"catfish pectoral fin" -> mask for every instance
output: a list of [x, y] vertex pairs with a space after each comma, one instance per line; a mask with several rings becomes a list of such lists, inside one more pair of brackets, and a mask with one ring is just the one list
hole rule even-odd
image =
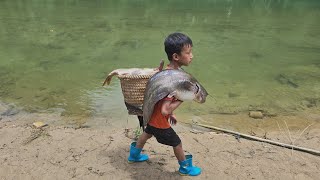
[[169, 93], [170, 94], [166, 96], [170, 98], [172, 97], [175, 97], [177, 94], [177, 92], [175, 91], [174, 90], [173, 92]]

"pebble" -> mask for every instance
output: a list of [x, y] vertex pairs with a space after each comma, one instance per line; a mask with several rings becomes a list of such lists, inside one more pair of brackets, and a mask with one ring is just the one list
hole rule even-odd
[[249, 117], [257, 119], [262, 119], [263, 117], [263, 115], [261, 111], [250, 111], [249, 113]]
[[39, 122], [34, 122], [33, 125], [34, 127], [39, 128], [43, 127], [48, 125], [48, 124], [38, 121]]

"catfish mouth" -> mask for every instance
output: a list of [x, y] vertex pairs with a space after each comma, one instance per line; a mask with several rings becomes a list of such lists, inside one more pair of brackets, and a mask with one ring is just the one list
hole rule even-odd
[[203, 96], [201, 92], [200, 91], [200, 87], [196, 82], [196, 89], [197, 87], [195, 94], [194, 93], [195, 96], [194, 101], [198, 102], [199, 103], [204, 103], [205, 101], [205, 96], [203, 99], [202, 95]]
[[196, 84], [196, 88], [197, 88], [195, 95], [199, 95], [198, 94], [200, 90], [200, 88], [198, 84]]
[[195, 101], [199, 103], [201, 103], [202, 100], [203, 102], [203, 100], [200, 93], [200, 87], [196, 82], [196, 92], [193, 94], [195, 95], [194, 100]]

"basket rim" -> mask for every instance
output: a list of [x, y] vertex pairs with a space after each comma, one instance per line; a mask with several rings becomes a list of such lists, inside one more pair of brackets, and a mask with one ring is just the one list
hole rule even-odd
[[150, 74], [148, 75], [118, 75], [118, 78], [121, 79], [145, 79], [150, 78], [155, 74]]

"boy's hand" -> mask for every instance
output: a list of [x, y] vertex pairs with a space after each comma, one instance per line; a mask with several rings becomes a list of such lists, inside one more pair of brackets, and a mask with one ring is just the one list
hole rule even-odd
[[176, 116], [172, 114], [171, 114], [169, 118], [170, 124], [172, 125], [176, 125], [177, 121]]

